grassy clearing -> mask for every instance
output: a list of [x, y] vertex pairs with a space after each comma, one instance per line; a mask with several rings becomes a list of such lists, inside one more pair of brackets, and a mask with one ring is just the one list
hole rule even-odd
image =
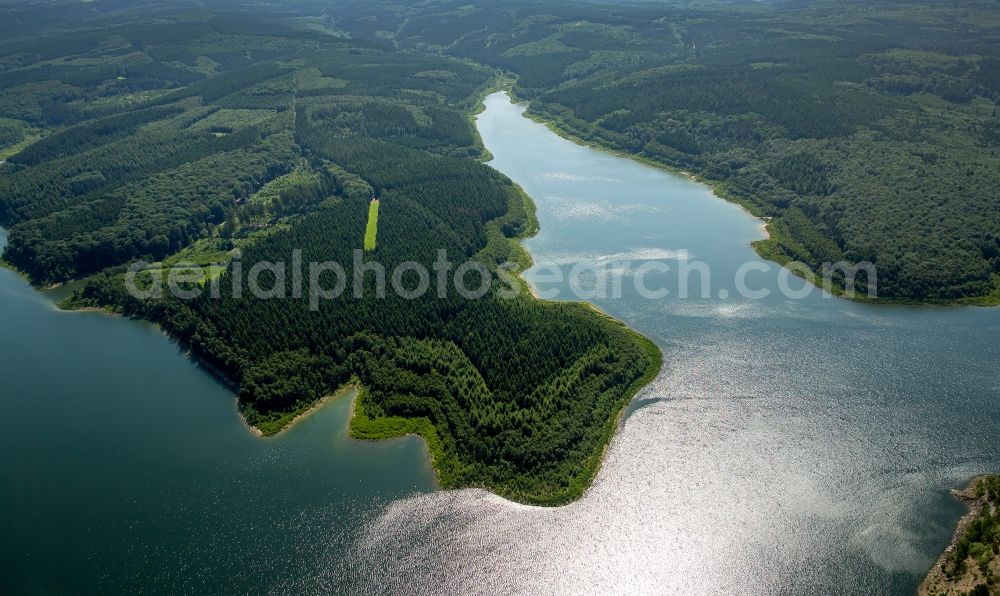
[[291, 190], [299, 186], [304, 186], [316, 182], [318, 177], [305, 160], [300, 160], [291, 171], [270, 181], [265, 184], [248, 199], [253, 205], [258, 203], [270, 208], [279, 202], [282, 192]]
[[148, 281], [158, 276], [163, 284], [168, 283], [172, 276], [178, 283], [187, 282], [193, 282], [202, 286], [220, 277], [227, 267], [220, 265], [196, 266], [175, 266], [167, 268], [154, 266], [141, 272], [136, 278], [136, 283], [141, 286], [144, 280]]
[[206, 238], [198, 241], [163, 260], [163, 267], [171, 267], [181, 263], [205, 266], [214, 265], [228, 262], [231, 256], [227, 241], [219, 238]]
[[364, 247], [366, 251], [373, 251], [376, 247], [376, 243], [379, 207], [379, 201], [376, 199], [371, 202], [369, 209], [368, 218], [365, 232]]
[[0, 159], [6, 159], [15, 155], [28, 146], [45, 136], [46, 132], [41, 129], [35, 128], [23, 121], [7, 118], [0, 118]]

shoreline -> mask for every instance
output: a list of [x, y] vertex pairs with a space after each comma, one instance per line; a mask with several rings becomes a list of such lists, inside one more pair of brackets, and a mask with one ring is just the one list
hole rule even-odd
[[[355, 395], [351, 398], [346, 422], [346, 426], [349, 438], [359, 441], [371, 441], [390, 440], [395, 438], [414, 437], [420, 438], [432, 472], [435, 484], [437, 489], [441, 488], [436, 466], [435, 465], [435, 452], [431, 449], [429, 440], [421, 432], [413, 431], [382, 438], [365, 438], [354, 434], [355, 415], [358, 410], [358, 401], [364, 393], [365, 389], [360, 385], [353, 382], [348, 384], [351, 389], [355, 391]], [[359, 434], [363, 434], [363, 430], [358, 428]]]
[[0, 247], [0, 269], [5, 269], [21, 277], [27, 284], [40, 293], [46, 293], [64, 287], [65, 285], [86, 280], [86, 278], [76, 278], [44, 285], [35, 282], [30, 275], [2, 257], [3, 247]]
[[[776, 246], [783, 236], [772, 227], [772, 218], [756, 213], [756, 205], [733, 196], [726, 190], [725, 182], [705, 178], [695, 173], [658, 162], [640, 155], [631, 154], [602, 143], [583, 139], [573, 130], [554, 119], [530, 110], [532, 101], [517, 97], [512, 86], [502, 90], [514, 104], [526, 106], [523, 116], [546, 127], [555, 134], [576, 144], [588, 147], [610, 155], [634, 161], [668, 173], [680, 176], [707, 187], [715, 197], [740, 207], [749, 215], [759, 220], [764, 238], [750, 242], [751, 247], [761, 259], [772, 262], [782, 267], [793, 261]], [[829, 292], [836, 297], [864, 304], [890, 306], [969, 307], [1000, 307], [1000, 279], [995, 280], [993, 292], [978, 296], [949, 299], [920, 300], [899, 298], [871, 298], [859, 292], [851, 293], [839, 285], [828, 289], [823, 286], [817, 273], [810, 268], [811, 276], [801, 275], [799, 270], [790, 270], [792, 274], [810, 283], [823, 292]]]
[[[949, 542], [919, 585], [917, 592], [919, 596], [962, 594], [970, 593], [977, 585], [981, 585], [980, 570], [966, 565], [966, 571], [955, 577], [950, 577], [945, 568], [960, 541], [965, 537], [971, 524], [979, 517], [985, 507], [990, 505], [986, 495], [977, 495], [981, 484], [992, 477], [984, 474], [973, 477], [963, 490], [951, 489], [950, 495], [964, 504], [967, 510], [959, 519]], [[991, 567], [998, 567], [1000, 556], [993, 554]]]
[[360, 388], [353, 384], [346, 384], [332, 393], [325, 395], [304, 409], [298, 410], [292, 417], [281, 421], [274, 432], [266, 432], [248, 421], [237, 400], [237, 410], [240, 418], [251, 433], [259, 438], [266, 439], [280, 436], [324, 407], [335, 401], [348, 395], [353, 391], [356, 395], [351, 404], [351, 410], [348, 417], [348, 427], [353, 416], [354, 406], [354, 401], [360, 392]]
[[625, 323], [611, 316], [590, 302], [580, 302], [602, 317], [615, 324], [619, 325], [640, 344], [650, 359], [650, 364], [643, 375], [638, 379], [627, 389], [612, 423], [609, 428], [610, 432], [605, 441], [597, 460], [586, 481], [586, 486], [574, 500], [583, 499], [593, 486], [593, 482], [602, 468], [609, 452], [615, 437], [621, 429], [628, 411], [628, 406], [632, 403], [642, 390], [652, 384], [662, 371], [664, 361], [662, 351], [654, 342], [629, 326]]
[[[109, 310], [105, 308], [94, 306], [90, 306], [75, 308], [64, 308], [57, 302], [51, 304], [56, 312], [71, 313], [94, 313], [103, 315], [108, 317], [123, 318], [127, 318], [123, 314]], [[170, 336], [164, 332], [165, 335]]]
[[9, 261], [2, 257], [6, 248], [9, 230], [0, 224], [0, 255], [0, 268], [10, 271], [23, 279], [30, 286], [41, 293], [47, 292], [58, 288], [75, 280], [68, 280], [64, 282], [58, 282], [45, 286], [35, 283], [28, 274]]

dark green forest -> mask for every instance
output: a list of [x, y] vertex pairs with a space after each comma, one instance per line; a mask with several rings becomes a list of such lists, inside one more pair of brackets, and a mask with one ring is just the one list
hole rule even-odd
[[125, 269], [138, 259], [149, 263], [149, 277], [183, 261], [202, 273], [200, 283], [232, 288], [240, 264], [294, 260], [350, 262], [361, 245], [371, 197], [381, 199], [377, 247], [364, 256], [391, 269], [408, 260], [430, 266], [443, 248], [454, 262], [472, 258], [494, 272], [504, 262], [527, 263], [517, 241], [536, 229], [531, 202], [510, 180], [481, 163], [485, 155], [470, 118], [484, 93], [505, 83], [531, 104], [529, 113], [578, 138], [697, 175], [768, 221], [772, 237], [757, 248], [771, 259], [804, 261], [818, 271], [824, 262], [868, 260], [877, 264], [879, 298], [895, 301], [995, 303], [1000, 296], [1000, 112], [1000, 14], [995, 3], [790, 2], [786, 3], [383, 2], [102, 2], [0, 3], [0, 223], [10, 231], [4, 259], [40, 286], [84, 278], [68, 307], [97, 307], [154, 321], [236, 388], [246, 420], [269, 434], [345, 384], [362, 387], [351, 432], [370, 439], [417, 431], [427, 439], [442, 486], [483, 486], [525, 503], [555, 504], [574, 499], [589, 485], [625, 404], [659, 369], [660, 353], [650, 342], [584, 305], [501, 298], [494, 290], [477, 300], [432, 294], [417, 300], [377, 296], [370, 275], [361, 299], [346, 293], [313, 309], [288, 278], [264, 277], [285, 298], [262, 300], [228, 291], [184, 301], [169, 296], [140, 300], [125, 292]]
[[401, 3], [357, 3], [335, 17], [339, 26], [357, 37], [390, 37], [401, 45], [467, 58], [512, 74], [516, 96], [532, 101], [529, 113], [584, 141], [626, 152], [673, 169], [695, 173], [720, 193], [770, 221], [771, 239], [757, 247], [768, 259], [803, 261], [818, 272], [826, 261], [872, 262], [878, 267], [878, 298], [890, 302], [1000, 303], [1000, 146], [997, 141], [1000, 92], [1000, 4], [994, 1], [926, 2], [859, 1], [577, 3], [555, 2], [470, 2], [455, 0], [403, 8]]
[[[270, 434], [323, 397], [351, 384], [363, 387], [351, 430], [358, 437], [377, 438], [416, 431], [428, 439], [440, 483], [445, 487], [482, 486], [524, 503], [559, 504], [577, 497], [589, 485], [626, 402], [659, 370], [660, 352], [645, 339], [585, 305], [539, 302], [527, 294], [505, 300], [492, 291], [476, 301], [460, 297], [454, 289], [415, 300], [377, 293], [375, 274], [366, 277], [360, 299], [347, 292], [312, 309], [308, 297], [295, 297], [292, 280], [265, 275], [264, 288], [285, 284], [288, 298], [265, 300], [232, 291], [238, 265], [266, 261], [291, 263], [300, 249], [302, 261], [350, 263], [362, 243], [371, 196], [382, 200], [377, 247], [364, 256], [390, 270], [408, 260], [431, 266], [441, 249], [457, 264], [473, 258], [489, 270], [507, 262], [524, 264], [526, 256], [515, 241], [536, 229], [531, 201], [505, 177], [480, 162], [483, 151], [470, 119], [483, 93], [497, 83], [496, 70], [432, 52], [398, 49], [386, 41], [348, 39], [312, 18], [156, 8], [156, 18], [113, 9], [83, 29], [47, 29], [3, 42], [3, 118], [39, 138], [9, 155], [1, 170], [0, 221], [10, 229], [5, 258], [40, 285], [87, 278], [67, 306], [101, 308], [154, 321], [237, 389], [241, 411], [249, 423]], [[223, 289], [219, 298], [177, 299], [168, 293], [141, 300], [126, 292], [124, 269], [138, 259], [151, 264], [147, 277], [185, 261]], [[34, 9], [13, 7], [5, 19], [28, 19]]]

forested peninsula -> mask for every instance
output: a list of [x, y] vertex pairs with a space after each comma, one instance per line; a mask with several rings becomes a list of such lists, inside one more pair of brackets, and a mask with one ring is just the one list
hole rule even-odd
[[[431, 266], [442, 249], [455, 261], [473, 260], [488, 268], [530, 261], [516, 240], [536, 230], [532, 203], [509, 179], [481, 163], [483, 150], [471, 120], [485, 92], [498, 84], [494, 69], [432, 53], [397, 49], [390, 41], [348, 39], [306, 17], [156, 7], [141, 16], [103, 4], [74, 16], [77, 5], [66, 5], [66, 15], [85, 23], [27, 34], [11, 23], [30, 21], [34, 7], [5, 8], [2, 81], [6, 90], [0, 103], [10, 137], [39, 136], [3, 163], [0, 220], [10, 230], [5, 258], [40, 284], [86, 279], [66, 306], [100, 308], [153, 321], [239, 390], [240, 410], [248, 423], [270, 435], [340, 387], [359, 385], [352, 434], [371, 439], [416, 432], [427, 440], [441, 487], [483, 487], [520, 502], [553, 505], [576, 499], [590, 483], [626, 403], [661, 367], [661, 353], [650, 341], [583, 304], [542, 302], [523, 291], [514, 299], [498, 297], [496, 288], [477, 300], [432, 292], [415, 300], [377, 292], [375, 275], [366, 276], [360, 298], [348, 292], [312, 308], [307, 297], [294, 298], [293, 281], [265, 271], [260, 286], [287, 290], [287, 298], [266, 300], [230, 291], [183, 301], [168, 292], [140, 299], [126, 291], [125, 267], [139, 258], [152, 264], [143, 274], [147, 283], [180, 263], [194, 275], [184, 288], [232, 287], [238, 262], [352, 262], [356, 248], [391, 272], [404, 261]], [[364, 242], [374, 196], [382, 206], [377, 222], [377, 242]]]

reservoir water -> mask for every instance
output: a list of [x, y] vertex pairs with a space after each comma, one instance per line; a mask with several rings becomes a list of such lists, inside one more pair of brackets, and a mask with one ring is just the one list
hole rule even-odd
[[[688, 179], [569, 142], [522, 116], [523, 108], [494, 93], [477, 121], [481, 136], [495, 158], [490, 164], [521, 185], [536, 202], [541, 232], [526, 243], [538, 265], [630, 261], [616, 270], [626, 278], [620, 299], [592, 299], [597, 306], [647, 335], [664, 350], [665, 368], [657, 380], [636, 399], [591, 490], [580, 501], [556, 510], [518, 506], [479, 490], [426, 493], [396, 503], [369, 526], [348, 567], [369, 569], [370, 586], [410, 591], [557, 593], [605, 592], [802, 594], [911, 593], [948, 540], [962, 509], [947, 493], [976, 473], [1000, 471], [1000, 309], [869, 306], [812, 293], [801, 299], [786, 299], [779, 291], [779, 269], [771, 263], [746, 277], [748, 287], [771, 292], [763, 299], [740, 298], [735, 282], [740, 265], [759, 260], [748, 243], [763, 236], [760, 222]], [[683, 299], [669, 276], [649, 286], [665, 283], [672, 293], [661, 299], [640, 298], [626, 279], [653, 258], [678, 267], [681, 258], [710, 265], [711, 293], [703, 299]], [[559, 298], [572, 298], [567, 284], [536, 283], [538, 289], [559, 289]], [[333, 560], [327, 578], [344, 575], [345, 566]], [[805, 283], [792, 277], [787, 285], [798, 291]], [[539, 283], [538, 266], [526, 276]]]
[[[0, 401], [5, 413], [0, 450], [0, 593], [91, 592], [320, 592], [352, 590], [419, 592], [560, 592], [635, 591], [689, 593], [910, 593], [947, 541], [962, 508], [946, 492], [976, 474], [1000, 469], [1000, 309], [865, 306], [813, 293], [796, 301], [780, 296], [778, 268], [762, 263], [747, 285], [772, 291], [766, 299], [741, 299], [734, 282], [741, 264], [758, 261], [748, 242], [763, 237], [760, 222], [688, 179], [571, 143], [522, 116], [523, 108], [494, 93], [477, 123], [496, 168], [523, 186], [536, 202], [542, 231], [526, 243], [537, 263], [568, 268], [578, 262], [627, 263], [615, 269], [626, 280], [651, 259], [679, 266], [682, 259], [710, 264], [711, 296], [681, 299], [668, 275], [650, 282], [674, 290], [663, 299], [642, 298], [625, 282], [621, 298], [593, 299], [594, 304], [652, 338], [664, 350], [665, 370], [633, 403], [592, 489], [578, 502], [555, 510], [519, 506], [479, 490], [435, 491], [424, 447], [416, 438], [374, 443], [355, 442], [344, 434], [349, 399], [335, 401], [276, 439], [258, 439], [239, 421], [233, 396], [151, 325], [95, 313], [64, 313], [12, 272], [0, 269]], [[556, 289], [568, 300], [567, 284], [543, 283], [538, 266], [525, 275], [541, 290]]]

